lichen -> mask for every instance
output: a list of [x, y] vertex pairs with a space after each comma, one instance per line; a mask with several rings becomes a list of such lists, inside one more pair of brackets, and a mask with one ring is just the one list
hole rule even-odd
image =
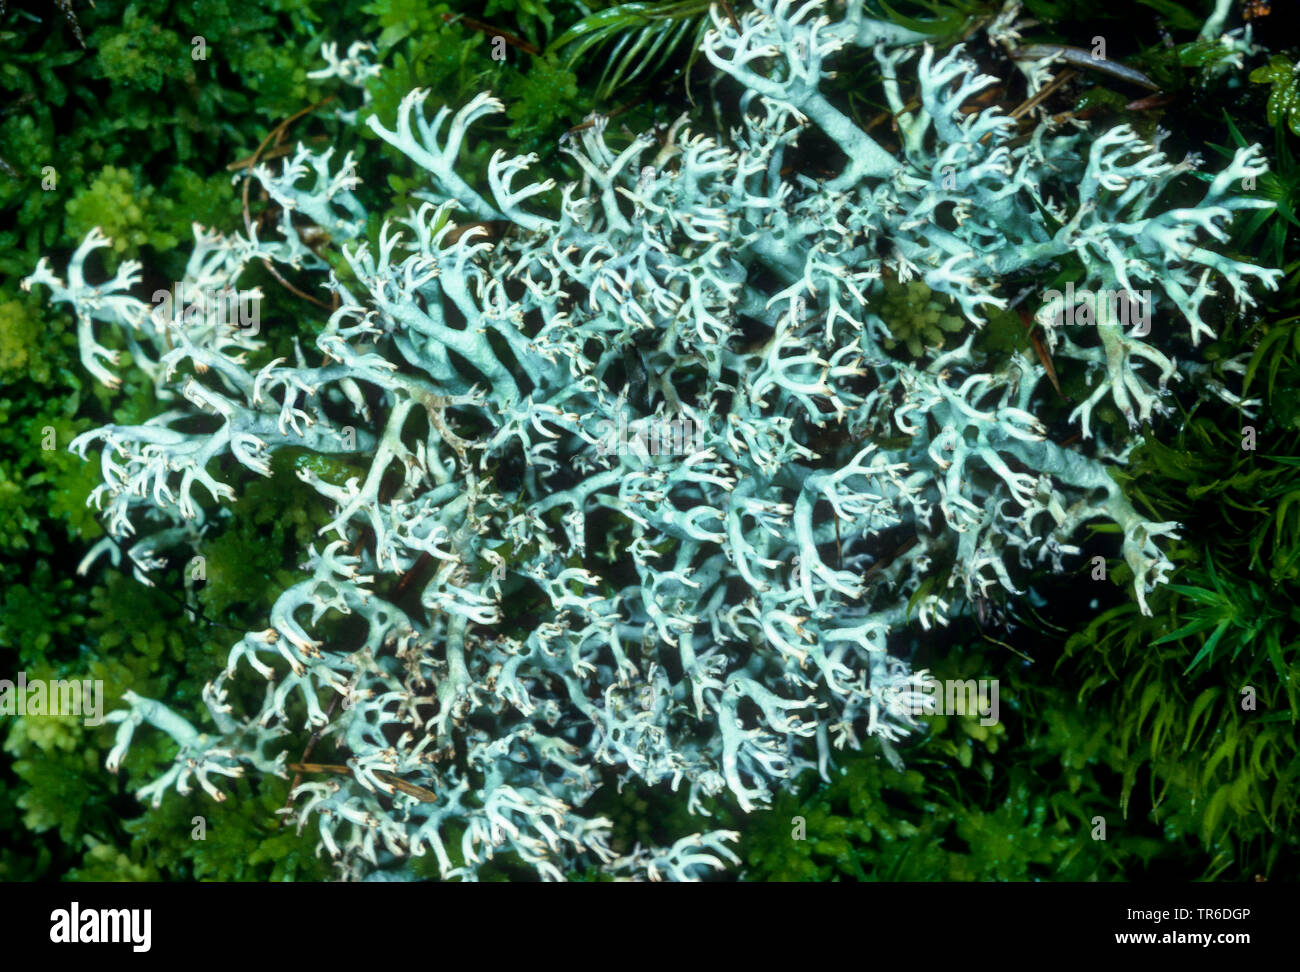
[[[263, 164], [252, 175], [282, 211], [279, 241], [196, 231], [185, 283], [211, 292], [238, 287], [246, 267], [269, 260], [326, 278], [337, 305], [312, 348], [269, 360], [256, 336], [208, 313], [173, 321], [130, 293], [141, 268], [130, 260], [99, 285], [85, 280], [86, 258], [110, 242], [94, 231], [73, 256], [65, 283], [42, 262], [29, 279], [77, 310], [82, 363], [101, 383], [118, 384], [119, 353], [97, 339], [112, 331], [170, 409], [142, 425], [106, 425], [73, 441], [81, 456], [98, 446], [104, 483], [94, 492], [111, 532], [82, 563], [107, 555], [147, 583], [172, 554], [187, 558], [231, 515], [230, 502], [286, 448], [370, 462], [343, 484], [299, 468], [328, 517], [296, 580], [276, 596], [264, 628], [243, 635], [203, 697], [215, 728], [202, 731], [163, 702], [127, 690], [108, 767], [116, 771], [144, 723], [176, 741], [176, 760], [140, 797], [198, 786], [221, 801], [220, 777], [289, 773], [283, 736], [316, 734], [341, 753], [342, 770], [294, 789], [298, 823], [319, 819], [322, 844], [347, 876], [410, 875], [407, 859], [433, 851], [442, 875], [470, 878], [502, 847], [551, 880], [593, 860], [609, 874], [684, 880], [734, 858], [722, 829], [620, 853], [609, 845], [611, 821], [583, 816], [603, 765], [648, 784], [686, 785], [690, 809], [726, 789], [744, 812], [768, 804], [806, 768], [827, 774], [838, 753], [873, 735], [891, 761], [925, 705], [908, 659], [915, 638], [999, 588], [1017, 596], [1035, 564], [1061, 569], [1084, 525], [1099, 520], [1117, 529], [1139, 610], [1172, 567], [1157, 541], [1179, 526], [1142, 517], [1109, 473], [1128, 448], [1089, 423], [1094, 407], [1109, 399], [1132, 429], [1162, 411], [1178, 366], [1162, 349], [1111, 324], [1077, 337], [1039, 316], [1057, 358], [1087, 364], [1096, 388], [1070, 415], [1082, 434], [1072, 449], [1050, 440], [1035, 412], [1049, 386], [1041, 359], [1021, 350], [990, 364], [972, 348], [988, 313], [1011, 305], [1000, 281], [1073, 259], [1092, 290], [1151, 288], [1187, 321], [1191, 342], [1216, 334], [1201, 307], [1219, 281], [1247, 304], [1251, 281], [1272, 286], [1278, 275], [1202, 246], [1235, 212], [1260, 206], [1233, 189], [1263, 169], [1257, 147], [1241, 150], [1192, 203], [1168, 210], [1156, 204], [1193, 163], [1172, 163], [1128, 128], [1063, 134], [1044, 112], [1026, 141], [1001, 108], [961, 109], [990, 84], [959, 46], [941, 58], [916, 33], [869, 18], [857, 1], [833, 24], [818, 4], [763, 1], [735, 21], [716, 8], [701, 53], [740, 86], [741, 125], [725, 139], [685, 125], [619, 140], [599, 117], [565, 144], [584, 180], [563, 186], [526, 180], [532, 157], [492, 156], [484, 196], [460, 171], [462, 145], [475, 124], [506, 109], [486, 94], [427, 119], [422, 90], [403, 98], [392, 129], [372, 114], [366, 124], [429, 173], [422, 205], [369, 241], [354, 160], [300, 149], [276, 172]], [[872, 53], [887, 79], [914, 72], [920, 106], [906, 106], [896, 81], [884, 82], [902, 143], [897, 157], [837, 109], [819, 87], [834, 60], [855, 48]], [[906, 361], [887, 355], [888, 277], [963, 316], [966, 339]], [[813, 127], [848, 159], [834, 178], [784, 177], [786, 155]], [[341, 247], [346, 281], [303, 240], [308, 220]], [[686, 420], [692, 433], [678, 449], [647, 451], [643, 435]], [[243, 662], [269, 683], [259, 710], [237, 691]], [[491, 243], [481, 226], [458, 233], [455, 220], [511, 226]], [[627, 442], [609, 449], [608, 428], [628, 428]]]

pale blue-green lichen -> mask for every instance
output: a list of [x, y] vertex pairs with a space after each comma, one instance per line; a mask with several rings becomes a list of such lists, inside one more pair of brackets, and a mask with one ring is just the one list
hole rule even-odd
[[[582, 815], [603, 763], [646, 782], [687, 786], [691, 803], [727, 788], [745, 810], [869, 733], [894, 741], [915, 725], [918, 678], [906, 660], [915, 624], [930, 629], [996, 586], [1019, 595], [1017, 576], [1041, 561], [1060, 568], [1084, 522], [1116, 523], [1140, 605], [1172, 566], [1155, 541], [1178, 525], [1145, 521], [1107, 472], [1126, 447], [1089, 427], [1092, 407], [1109, 397], [1133, 426], [1160, 409], [1176, 363], [1153, 344], [1103, 326], [1098, 343], [1051, 333], [1057, 358], [1083, 360], [1097, 371], [1096, 392], [1075, 411], [1084, 439], [1071, 449], [1049, 441], [1034, 411], [1046, 386], [1040, 361], [1017, 353], [992, 370], [971, 348], [984, 309], [1010, 303], [999, 281], [1074, 259], [1092, 288], [1152, 289], [1190, 324], [1192, 341], [1214, 332], [1200, 308], [1216, 282], [1246, 302], [1251, 279], [1272, 285], [1277, 275], [1204, 247], [1248, 201], [1232, 190], [1263, 169], [1257, 149], [1241, 150], [1193, 207], [1161, 208], [1156, 201], [1192, 165], [1170, 162], [1128, 129], [1062, 132], [1044, 115], [1026, 141], [1001, 109], [960, 110], [989, 84], [959, 46], [941, 58], [917, 36], [869, 18], [856, 0], [832, 23], [819, 5], [762, 0], [737, 23], [716, 8], [702, 54], [742, 86], [743, 124], [724, 141], [685, 127], [613, 145], [600, 118], [567, 145], [586, 176], [546, 212], [524, 157], [493, 156], [484, 197], [457, 171], [461, 145], [475, 122], [504, 108], [488, 95], [427, 120], [420, 91], [403, 101], [394, 131], [369, 118], [370, 127], [429, 173], [428, 203], [367, 246], [353, 163], [299, 149], [278, 174], [260, 166], [254, 176], [284, 209], [280, 241], [197, 235], [186, 283], [215, 290], [237, 285], [247, 265], [263, 259], [328, 273], [298, 230], [305, 217], [341, 242], [356, 283], [328, 282], [339, 303], [312, 350], [250, 367], [260, 342], [218, 321], [167, 322], [131, 293], [138, 265], [97, 286], [83, 279], [86, 256], [108, 242], [93, 233], [73, 258], [66, 284], [42, 264], [31, 278], [77, 310], [83, 361], [101, 381], [119, 381], [96, 328], [116, 328], [171, 409], [143, 426], [100, 428], [73, 443], [82, 454], [98, 444], [105, 481], [96, 496], [140, 576], [189, 551], [248, 475], [267, 475], [277, 449], [365, 455], [369, 471], [341, 484], [300, 468], [333, 517], [298, 582], [279, 596], [264, 628], [241, 638], [205, 698], [214, 726], [204, 734], [161, 702], [130, 695], [109, 764], [118, 765], [139, 725], [150, 723], [181, 745], [175, 764], [141, 796], [198, 783], [216, 796], [218, 776], [287, 771], [279, 737], [318, 732], [348, 754], [349, 775], [307, 780], [295, 790], [297, 816], [320, 813], [323, 844], [347, 875], [408, 875], [407, 858], [433, 850], [444, 874], [470, 878], [502, 846], [551, 879], [592, 861], [616, 874], [689, 879], [729, 855], [724, 831], [619, 855], [608, 848], [609, 822]], [[885, 82], [902, 137], [901, 157], [886, 151], [821, 93], [820, 81], [852, 47], [872, 52], [888, 78], [915, 77], [921, 106], [907, 110], [897, 81]], [[884, 352], [892, 333], [878, 312], [885, 278], [920, 282], [970, 323], [964, 340], [905, 361]], [[606, 448], [599, 431], [623, 420], [637, 434], [684, 415], [698, 434], [689, 456]], [[849, 160], [836, 178], [783, 177], [788, 149], [813, 125]], [[260, 711], [238, 711], [226, 690], [244, 662], [269, 683]], [[433, 562], [404, 608], [379, 594], [425, 556]], [[343, 614], [358, 620], [356, 645], [324, 644], [320, 626]], [[495, 243], [476, 230], [454, 237], [452, 218], [513, 224]], [[597, 575], [592, 532], [622, 561]], [[512, 604], [541, 603], [541, 617], [516, 624]], [[890, 560], [883, 533], [917, 538]], [[462, 866], [453, 866], [444, 840], [461, 833]], [[889, 430], [890, 448], [866, 444], [869, 430]], [[365, 57], [354, 48], [346, 71], [361, 74]], [[629, 356], [645, 387], [633, 395]], [[106, 540], [91, 555], [120, 553]]]

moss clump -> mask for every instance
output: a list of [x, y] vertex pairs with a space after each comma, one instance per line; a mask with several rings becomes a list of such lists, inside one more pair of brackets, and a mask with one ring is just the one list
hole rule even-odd
[[946, 334], [960, 331], [965, 325], [963, 318], [952, 312], [952, 300], [944, 295], [935, 295], [924, 282], [916, 280], [905, 283], [890, 280], [885, 282], [883, 299], [878, 312], [893, 336], [884, 339], [884, 346], [891, 351], [901, 343], [913, 357], [921, 357], [924, 349], [942, 347]]

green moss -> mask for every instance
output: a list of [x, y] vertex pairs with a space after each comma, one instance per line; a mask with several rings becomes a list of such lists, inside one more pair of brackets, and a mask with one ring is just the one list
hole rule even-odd
[[[283, 464], [278, 464], [273, 478], [249, 483], [231, 509], [231, 516], [224, 520], [224, 528], [214, 532], [198, 551], [205, 559], [206, 580], [199, 586], [199, 603], [210, 618], [225, 618], [232, 608], [238, 607], [256, 612], [270, 610], [275, 594], [296, 582], [298, 565], [290, 559], [290, 551], [305, 549], [315, 538], [315, 532], [329, 520], [314, 491], [295, 477]], [[318, 457], [299, 457], [303, 465], [349, 467]]]
[[[171, 792], [160, 805], [125, 826], [131, 837], [127, 868], [144, 863], [184, 880], [215, 881], [319, 881], [331, 877], [328, 858], [315, 856], [318, 834], [313, 823], [300, 836], [292, 826], [283, 826], [277, 811], [287, 804], [288, 780], [269, 779], [254, 786], [245, 780], [236, 780], [228, 786], [229, 798], [218, 804], [197, 788], [186, 798]], [[82, 867], [70, 873], [73, 880], [101, 880], [96, 871], [97, 861], [88, 853]]]
[[512, 140], [529, 144], [520, 144], [520, 151], [534, 151], [536, 146], [528, 142], [532, 138], [539, 138], [561, 126], [567, 127], [581, 120], [585, 102], [579, 88], [576, 75], [565, 67], [556, 56], [535, 57], [526, 72], [515, 75], [507, 86], [508, 109], [507, 113], [512, 122], [508, 134]]
[[29, 313], [20, 301], [12, 300], [0, 304], [0, 378], [10, 381], [23, 376], [29, 376], [35, 381], [42, 384], [47, 383], [50, 377], [49, 359], [42, 349], [42, 328], [39, 318]]
[[884, 339], [884, 347], [891, 350], [901, 344], [914, 357], [920, 357], [927, 348], [935, 349], [943, 346], [946, 334], [959, 332], [965, 325], [964, 318], [952, 312], [954, 306], [951, 299], [945, 295], [935, 295], [923, 281], [917, 280], [903, 283], [888, 279], [884, 284], [883, 296], [877, 312], [888, 327], [893, 337]]
[[126, 8], [121, 28], [101, 30], [94, 38], [99, 68], [105, 78], [114, 84], [156, 93], [168, 82], [183, 78], [188, 74], [189, 46], [183, 44], [176, 32], [163, 27], [143, 13], [134, 3]]
[[[109, 165], [104, 167], [86, 188], [77, 191], [67, 205], [67, 231], [77, 237], [83, 237], [97, 226], [112, 240], [112, 253], [119, 257], [135, 258], [144, 246], [168, 249], [175, 247], [178, 241], [176, 237], [157, 229], [158, 223], [167, 219], [173, 206], [170, 200], [157, 198], [153, 187], [139, 187], [128, 170]], [[115, 269], [116, 260], [109, 257], [106, 261], [109, 270]]]

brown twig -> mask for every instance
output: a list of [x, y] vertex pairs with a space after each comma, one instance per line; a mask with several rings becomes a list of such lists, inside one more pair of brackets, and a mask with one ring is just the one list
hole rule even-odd
[[900, 547], [896, 549], [892, 555], [885, 559], [878, 561], [865, 571], [863, 575], [863, 581], [869, 580], [875, 574], [891, 564], [905, 553], [917, 545], [920, 542], [918, 537], [912, 537], [903, 543]]
[[[289, 769], [295, 770], [295, 776], [289, 787], [287, 798], [283, 809], [288, 810], [292, 805], [292, 798], [293, 792], [300, 783], [303, 771], [312, 771], [299, 768], [307, 766], [306, 762], [323, 732], [329, 723], [319, 728], [310, 738], [298, 764], [289, 764]], [[327, 720], [332, 716], [342, 696], [336, 694], [331, 701], [326, 713]], [[282, 825], [287, 824], [288, 820], [288, 813], [282, 819]]]
[[[287, 127], [300, 118], [333, 100], [336, 96], [330, 95], [324, 99], [303, 109], [276, 125], [262, 141], [251, 157], [228, 166], [228, 170], [234, 171], [240, 168], [251, 167], [257, 164], [266, 148], [273, 138], [277, 140], [281, 139]], [[307, 300], [326, 310], [332, 310], [331, 306], [303, 292], [286, 281], [273, 266], [269, 259], [263, 258], [263, 265], [279, 283], [296, 296]], [[249, 204], [249, 189], [252, 179], [245, 179], [241, 196], [246, 230], [251, 237], [253, 232]]]
[[[865, 127], [864, 131], [869, 132], [874, 128], [888, 120], [892, 122], [896, 118], [896, 114], [890, 111], [886, 110], [874, 117]], [[907, 112], [919, 107], [921, 103], [919, 97], [913, 97], [906, 102], [901, 113]], [[891, 125], [891, 130], [896, 130], [896, 125]]]
[[[603, 117], [611, 119], [625, 112], [647, 100], [648, 94], [615, 109]], [[563, 137], [569, 136], [581, 131], [591, 128], [595, 123], [595, 119], [591, 118], [569, 129]]]
[[[394, 788], [423, 802], [435, 802], [439, 799], [436, 793], [423, 787], [409, 783], [393, 774], [383, 771], [377, 771], [373, 775]], [[336, 764], [294, 763], [287, 767], [299, 773], [327, 773], [356, 777], [349, 767]]]
[[457, 14], [443, 13], [441, 18], [447, 23], [462, 23], [471, 29], [492, 37], [501, 37], [506, 43], [531, 55], [537, 56], [541, 54], [540, 49], [526, 40], [499, 28], [467, 16]]
[[728, 17], [731, 24], [738, 34], [742, 32], [741, 26], [728, 0], [719, 0], [721, 6]]
[[1033, 322], [1028, 308], [1021, 306], [1018, 310], [1019, 315], [1039, 359], [1043, 365], [1051, 383], [1061, 399], [1068, 402], [1072, 401], [1062, 391], [1051, 356], [1036, 326]]
[[1032, 96], [1011, 112], [1010, 117], [1017, 119], [1040, 104], [1044, 100], [1063, 85], [1077, 76], [1077, 72], [1070, 70], [1065, 70], [1055, 77], [1037, 93]]
[[[286, 155], [293, 150], [294, 146], [284, 143], [262, 153], [260, 158], [255, 154], [233, 163], [227, 165], [227, 171], [235, 171], [252, 166], [259, 161], [268, 161]], [[317, 143], [328, 141], [324, 136], [318, 136], [311, 140]]]
[[433, 559], [433, 555], [424, 550], [419, 556], [410, 569], [402, 576], [394, 590], [392, 600], [397, 601], [418, 573], [424, 570]]
[[249, 160], [230, 164], [226, 168], [231, 171], [256, 163], [268, 144], [273, 138], [277, 139], [282, 136], [287, 127], [300, 118], [334, 100], [336, 96], [331, 95], [305, 108], [279, 123], [272, 129], [262, 141]]

